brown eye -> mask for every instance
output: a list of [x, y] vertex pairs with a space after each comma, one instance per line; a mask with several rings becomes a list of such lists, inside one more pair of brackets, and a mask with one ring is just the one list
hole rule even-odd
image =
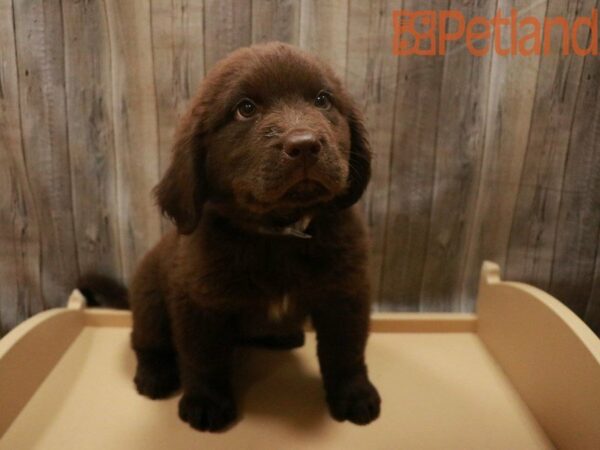
[[322, 91], [321, 90], [315, 99], [314, 104], [319, 108], [327, 110], [331, 107], [331, 96], [328, 92]]
[[250, 118], [256, 113], [257, 109], [256, 105], [248, 99], [244, 99], [237, 105], [236, 110], [236, 119], [241, 120], [245, 120]]

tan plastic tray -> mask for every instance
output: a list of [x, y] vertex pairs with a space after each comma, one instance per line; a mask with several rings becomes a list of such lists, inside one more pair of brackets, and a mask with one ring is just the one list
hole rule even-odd
[[316, 360], [314, 334], [309, 332], [305, 347], [286, 353], [261, 350], [241, 350], [237, 358], [236, 379], [241, 420], [225, 433], [209, 434], [195, 431], [177, 417], [178, 396], [155, 402], [137, 395], [132, 383], [135, 361], [129, 346], [130, 313], [110, 310], [86, 310], [80, 293], [74, 292], [67, 308], [47, 311], [24, 322], [0, 341], [0, 449], [210, 449], [478, 449], [600, 449], [600, 341], [572, 312], [546, 293], [527, 285], [500, 281], [498, 266], [491, 263], [483, 264], [477, 314], [408, 314], [374, 315], [367, 355], [371, 376], [383, 399], [381, 418], [367, 427], [335, 422], [327, 413]]

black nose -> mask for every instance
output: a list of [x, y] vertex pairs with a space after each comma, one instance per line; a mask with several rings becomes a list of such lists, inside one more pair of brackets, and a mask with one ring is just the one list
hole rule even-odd
[[314, 133], [310, 131], [306, 131], [295, 131], [290, 133], [284, 138], [283, 149], [286, 155], [294, 159], [303, 157], [306, 158], [315, 158], [321, 150], [321, 144]]

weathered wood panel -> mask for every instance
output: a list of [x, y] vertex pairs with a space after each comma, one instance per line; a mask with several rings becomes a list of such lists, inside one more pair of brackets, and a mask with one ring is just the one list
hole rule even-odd
[[558, 218], [550, 285], [550, 292], [560, 298], [574, 311], [580, 316], [584, 316], [590, 300], [598, 302], [599, 298], [592, 298], [596, 262], [600, 245], [600, 92], [597, 85], [600, 78], [600, 59], [596, 57], [586, 57], [580, 84], [575, 113], [566, 162], [563, 187]]
[[[204, 74], [204, 40], [203, 36], [204, 6], [203, 1], [179, 0], [175, 2], [170, 0], [153, 0], [151, 9], [153, 64], [158, 118], [159, 158], [160, 174], [164, 173], [170, 161], [173, 136], [177, 123], [197, 89]], [[163, 219], [163, 231], [171, 226], [169, 220]]]
[[[506, 276], [510, 279], [529, 281], [544, 289], [548, 289], [550, 283], [557, 221], [562, 194], [564, 169], [568, 150], [575, 106], [581, 80], [584, 58], [572, 54], [565, 57], [557, 51], [542, 58], [539, 67], [534, 104], [525, 159], [519, 184], [519, 190], [511, 230], [506, 267]], [[563, 16], [572, 24], [578, 14], [590, 15], [595, 0], [570, 2], [550, 2], [546, 16], [551, 17]], [[553, 48], [562, 49], [563, 34], [559, 28], [554, 28], [550, 36]], [[588, 41], [589, 29], [581, 28], [578, 33], [582, 46]]]
[[[595, 270], [593, 286], [589, 298], [584, 317], [585, 322], [592, 328], [596, 334], [600, 335], [600, 251], [596, 250]], [[600, 236], [597, 237], [597, 245], [600, 249]]]
[[[588, 54], [585, 59], [577, 100], [576, 111], [572, 125], [572, 130], [564, 183], [579, 179], [579, 184], [571, 191], [572, 185], [564, 185], [563, 190], [564, 200], [561, 205], [559, 228], [555, 242], [555, 257], [553, 263], [550, 291], [583, 317], [591, 328], [600, 336], [600, 151], [600, 57]], [[581, 206], [582, 221], [569, 224], [575, 227], [581, 227], [581, 232], [569, 227], [567, 220], [570, 212]], [[594, 278], [587, 294], [588, 287], [589, 267], [593, 264], [596, 268], [590, 275]], [[573, 173], [579, 170], [584, 174], [583, 180]], [[569, 240], [568, 235], [572, 243], [577, 240], [577, 245], [565, 245]], [[592, 250], [596, 256], [593, 262], [589, 260]], [[600, 0], [596, 1], [596, 9], [600, 8]], [[581, 250], [577, 251], [566, 250], [577, 247]], [[590, 161], [591, 166], [585, 167], [586, 161]], [[576, 165], [576, 159], [585, 162]], [[597, 45], [600, 47], [600, 35]], [[568, 284], [574, 288], [568, 290]], [[578, 204], [583, 197], [583, 204]], [[568, 280], [569, 276], [577, 278]], [[572, 270], [583, 267], [583, 270]], [[575, 259], [581, 257], [581, 262]], [[583, 150], [585, 156], [580, 155]], [[590, 33], [588, 40], [592, 38]]]
[[315, 53], [332, 65], [338, 74], [343, 77], [346, 72], [348, 33], [348, 0], [333, 0], [329, 1], [305, 0], [301, 2], [299, 47]]
[[37, 214], [41, 254], [40, 266], [41, 270], [40, 287], [42, 297], [31, 304], [30, 314], [38, 311], [42, 308], [61, 305], [75, 283], [78, 271], [72, 208], [72, 197], [67, 132], [64, 61], [63, 29], [60, 2], [55, 0], [39, 1], [17, 1], [13, 3], [19, 91], [21, 133], [26, 173], [33, 200], [33, 207]]
[[[444, 57], [413, 55], [399, 59], [394, 113], [392, 156], [390, 160], [389, 199], [384, 238], [385, 253], [381, 277], [380, 301], [389, 309], [408, 311], [418, 311], [420, 307], [421, 288], [427, 248], [427, 237], [430, 223], [435, 163], [435, 146], [443, 71]], [[415, 1], [404, 2], [402, 7], [414, 11], [446, 8], [447, 1]], [[421, 44], [423, 48], [429, 48], [434, 43], [425, 39]]]
[[[427, 250], [421, 288], [420, 309], [429, 311], [468, 310], [472, 308], [471, 297], [461, 302], [461, 270], [465, 263], [470, 228], [475, 211], [486, 125], [486, 109], [490, 83], [491, 53], [482, 57], [473, 57], [462, 41], [450, 41], [444, 61], [439, 110], [436, 131], [432, 206], [427, 242]], [[449, 9], [462, 10], [466, 21], [478, 16], [491, 17], [496, 13], [496, 1], [467, 3], [452, 1]], [[449, 34], [457, 31], [458, 23], [453, 19], [448, 22]]]
[[205, 50], [204, 54], [206, 70], [210, 69], [216, 62], [232, 51], [240, 47], [250, 45], [252, 40], [252, 0], [205, 0], [205, 15], [206, 19], [204, 32], [205, 40]]
[[[469, 237], [466, 262], [462, 267], [463, 292], [462, 301], [468, 310], [476, 293], [479, 268], [484, 259], [494, 260], [504, 267], [519, 184], [526, 152], [540, 57], [535, 55], [506, 57], [494, 52], [491, 65], [490, 87], [487, 102], [487, 115], [481, 172], [478, 178], [478, 192], [475, 211], [468, 231]], [[499, 0], [497, 8], [503, 11], [504, 16], [509, 16], [511, 8], [516, 8], [521, 15], [532, 16], [542, 21], [545, 16], [547, 5], [546, 1], [531, 2], [520, 0]], [[510, 48], [510, 33], [505, 31], [501, 34], [502, 48]], [[521, 37], [526, 33], [520, 28], [517, 37]]]
[[[63, 303], [79, 272], [94, 269], [127, 279], [142, 254], [157, 241], [164, 228], [150, 192], [168, 163], [174, 127], [207, 70], [229, 52], [241, 46], [275, 39], [293, 43], [318, 54], [336, 69], [364, 111], [374, 151], [373, 181], [361, 203], [372, 233], [372, 276], [376, 308], [392, 310], [473, 310], [480, 261], [487, 257], [504, 265], [507, 277], [532, 283], [552, 292], [600, 332], [600, 72], [598, 56], [561, 55], [562, 35], [554, 28], [550, 36], [553, 50], [546, 56], [473, 56], [466, 51], [464, 41], [449, 43], [446, 56], [393, 56], [393, 10], [451, 9], [461, 11], [467, 19], [517, 8], [520, 16], [565, 17], [569, 23], [598, 7], [598, 0], [559, 1], [489, 0], [393, 0], [185, 0], [119, 1], [0, 0], [0, 333], [42, 308]], [[581, 27], [577, 40], [582, 45], [591, 37], [588, 28]], [[504, 48], [509, 35], [502, 34]]]
[[99, 271], [107, 275], [120, 277], [122, 272], [117, 189], [115, 138], [113, 127], [111, 51], [107, 18], [102, 0], [87, 2], [63, 2], [63, 10], [65, 45], [65, 61], [68, 132], [68, 143], [72, 178], [75, 237], [79, 266], [82, 272]]
[[372, 172], [372, 180], [364, 197], [362, 206], [371, 232], [371, 279], [374, 303], [377, 308], [382, 308], [381, 295], [381, 278], [385, 249], [385, 229], [389, 199], [390, 162], [392, 156], [392, 143], [394, 131], [394, 108], [396, 93], [396, 82], [399, 59], [390, 52], [389, 44], [394, 28], [393, 23], [390, 19], [393, 10], [401, 7], [401, 1], [374, 0], [370, 2], [350, 2], [348, 28], [353, 31], [349, 35], [347, 56], [346, 79], [347, 86], [363, 111], [370, 134], [370, 141], [373, 149]]
[[300, 33], [300, 0], [265, 0], [252, 3], [252, 43], [274, 41], [275, 40], [298, 45]]
[[106, 9], [110, 41], [112, 76], [112, 102], [117, 169], [120, 249], [124, 279], [129, 278], [136, 264], [146, 251], [159, 239], [161, 232], [161, 221], [151, 193], [159, 178], [158, 119], [155, 92], [149, 3], [141, 0], [122, 2], [106, 1]]
[[0, 7], [0, 336], [15, 324], [43, 308], [40, 278], [40, 241], [38, 219], [29, 182], [22, 146], [17, 67], [12, 5], [10, 0], [0, 0]]

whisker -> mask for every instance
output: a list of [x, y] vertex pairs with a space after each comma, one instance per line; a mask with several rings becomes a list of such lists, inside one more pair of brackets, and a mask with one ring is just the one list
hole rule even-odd
[[376, 159], [376, 155], [375, 154], [371, 154], [370, 156], [365, 155], [361, 153], [353, 153], [352, 156], [354, 158], [362, 159], [366, 161], [368, 161]]
[[354, 171], [354, 174], [359, 177], [363, 176], [362, 175], [360, 171], [355, 167], [351, 164], [348, 165], [348, 166], [350, 170]]

